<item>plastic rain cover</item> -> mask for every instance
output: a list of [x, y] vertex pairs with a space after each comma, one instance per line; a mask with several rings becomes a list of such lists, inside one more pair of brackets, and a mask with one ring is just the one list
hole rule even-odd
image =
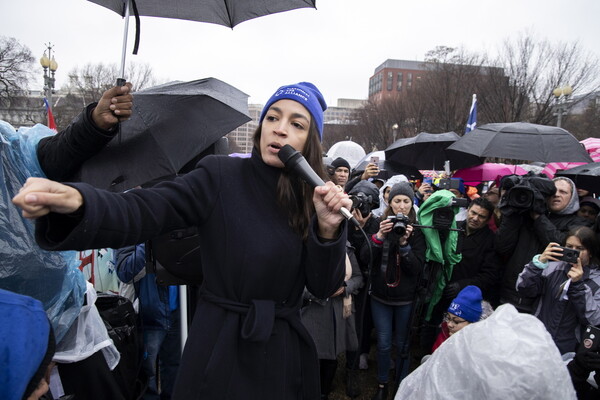
[[3, 177], [0, 188], [0, 288], [33, 297], [42, 302], [52, 324], [57, 341], [60, 341], [79, 313], [82, 305], [85, 291], [85, 281], [78, 267], [79, 263], [76, 252], [50, 252], [40, 249], [34, 238], [34, 224], [22, 217], [19, 209], [13, 205], [11, 200], [29, 176], [45, 177], [37, 160], [36, 151], [39, 140], [55, 133], [47, 127], [39, 124], [29, 129], [21, 128], [18, 133], [9, 123], [0, 120], [0, 153], [1, 157], [0, 172]]
[[461, 399], [493, 400], [522, 399], [535, 400], [558, 399], [565, 400], [577, 398], [568, 371], [554, 342], [542, 323], [534, 316], [520, 313], [511, 305], [501, 305], [488, 319], [468, 325], [445, 341], [432, 355], [428, 360], [402, 381], [395, 399], [425, 399], [429, 400], [444, 399], [452, 400]]

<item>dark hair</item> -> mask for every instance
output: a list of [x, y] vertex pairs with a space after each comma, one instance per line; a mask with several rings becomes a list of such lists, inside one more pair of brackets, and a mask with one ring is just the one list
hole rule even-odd
[[564, 246], [566, 244], [566, 240], [570, 237], [577, 237], [588, 252], [590, 257], [590, 264], [600, 265], [599, 243], [595, 233], [591, 228], [584, 226], [579, 226], [570, 230], [565, 237], [565, 241]]
[[495, 208], [494, 206], [490, 201], [482, 197], [479, 197], [473, 200], [472, 200], [468, 207], [469, 209], [474, 205], [476, 205], [488, 211], [490, 218], [494, 213]]
[[[312, 188], [301, 180], [296, 178], [291, 178], [290, 174], [284, 169], [279, 179], [277, 187], [277, 203], [281, 210], [287, 213], [290, 226], [305, 240], [308, 236], [308, 229], [311, 219], [315, 212], [314, 205], [312, 200], [313, 192]], [[311, 120], [309, 130], [304, 149], [299, 150], [306, 159], [308, 163], [321, 178], [325, 179], [326, 175], [322, 159], [323, 152], [317, 127], [313, 117]], [[262, 121], [258, 126], [253, 137], [253, 144], [260, 154], [260, 142], [262, 127]]]

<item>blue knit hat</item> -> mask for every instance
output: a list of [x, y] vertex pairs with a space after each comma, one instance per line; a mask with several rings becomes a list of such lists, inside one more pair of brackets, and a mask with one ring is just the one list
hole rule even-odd
[[50, 324], [41, 302], [32, 298], [0, 289], [0, 398], [8, 400], [19, 400], [30, 395], [43, 377], [47, 366], [50, 362], [54, 351]]
[[288, 99], [293, 100], [303, 105], [308, 110], [315, 122], [317, 127], [320, 139], [322, 139], [323, 129], [323, 112], [327, 109], [327, 105], [319, 89], [313, 84], [309, 82], [301, 82], [296, 84], [288, 85], [280, 87], [271, 97], [267, 102], [261, 113], [259, 120], [259, 123], [263, 121], [266, 113], [273, 103], [283, 99]]
[[469, 285], [464, 288], [451, 303], [447, 311], [452, 314], [464, 319], [469, 322], [474, 322], [479, 321], [482, 313], [482, 308], [481, 303], [483, 299], [481, 291], [477, 286]]

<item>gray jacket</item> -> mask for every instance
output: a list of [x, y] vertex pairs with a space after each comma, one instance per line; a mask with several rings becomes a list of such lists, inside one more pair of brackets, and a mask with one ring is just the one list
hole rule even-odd
[[571, 282], [566, 295], [566, 300], [560, 292], [560, 286], [568, 279], [567, 274], [572, 265], [564, 262], [549, 262], [547, 268], [542, 269], [529, 262], [518, 276], [516, 288], [520, 295], [539, 298], [535, 314], [544, 324], [562, 354], [575, 350], [580, 336], [580, 328], [589, 325], [600, 325], [600, 274], [600, 270], [597, 265], [584, 266], [584, 273], [582, 279], [577, 282]]

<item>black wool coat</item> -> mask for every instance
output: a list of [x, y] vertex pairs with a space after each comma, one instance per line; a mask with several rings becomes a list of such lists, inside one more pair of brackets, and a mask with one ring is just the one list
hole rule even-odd
[[165, 182], [150, 189], [134, 190], [120, 194], [97, 190], [86, 184], [72, 184], [83, 194], [85, 201], [83, 216], [77, 217], [52, 214], [37, 221], [36, 236], [39, 244], [46, 249], [84, 249], [106, 247], [118, 248], [141, 242], [175, 229], [196, 225], [202, 238], [201, 261], [204, 278], [201, 294], [180, 365], [173, 398], [213, 400], [234, 399], [262, 400], [267, 399], [320, 399], [317, 355], [314, 343], [301, 323], [299, 310], [304, 286], [318, 297], [327, 298], [342, 285], [345, 272], [346, 223], [337, 241], [322, 243], [316, 235], [316, 221], [312, 222], [308, 239], [304, 241], [289, 227], [286, 213], [275, 204], [277, 181], [283, 170], [267, 166], [256, 153], [250, 159], [210, 156], [203, 159], [195, 170], [171, 182]]

